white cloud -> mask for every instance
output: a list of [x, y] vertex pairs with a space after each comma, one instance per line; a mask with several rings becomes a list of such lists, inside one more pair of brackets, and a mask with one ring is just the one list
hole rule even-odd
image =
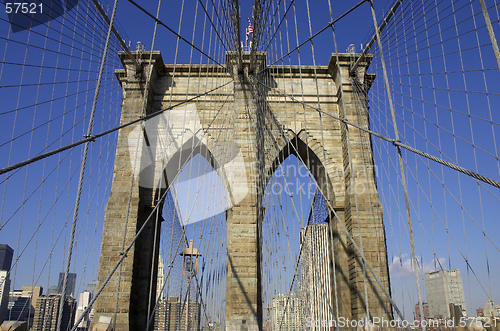
[[[403, 254], [399, 257], [394, 257], [389, 267], [390, 272], [392, 277], [403, 278], [414, 277], [414, 270], [412, 258], [407, 254]], [[424, 266], [420, 265], [420, 261], [418, 261], [419, 265], [419, 274], [426, 273], [426, 272], [435, 271], [436, 269], [440, 269], [440, 265], [443, 265], [445, 261], [445, 258], [439, 258], [439, 264], [437, 261], [433, 260], [429, 262], [424, 262], [423, 265]]]

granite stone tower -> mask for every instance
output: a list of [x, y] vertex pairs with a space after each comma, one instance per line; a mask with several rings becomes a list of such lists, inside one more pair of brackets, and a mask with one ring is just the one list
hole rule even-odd
[[[335, 255], [335, 265], [330, 261], [331, 276], [335, 272], [336, 284], [331, 280], [332, 297], [339, 297], [339, 315], [351, 319], [366, 318], [366, 302], [371, 316], [392, 317], [390, 303], [370, 272], [363, 273], [362, 261], [345, 232], [342, 222], [359, 248], [362, 241], [364, 255], [385, 288], [389, 289], [388, 267], [382, 210], [377, 192], [370, 134], [354, 128], [347, 129], [339, 117], [364, 128], [369, 128], [366, 94], [374, 77], [366, 73], [371, 57], [367, 56], [354, 74], [349, 73], [350, 64], [360, 55], [348, 54], [331, 54], [328, 66], [266, 66], [266, 54], [257, 52], [251, 61], [249, 53], [244, 53], [240, 64], [237, 53], [227, 52], [225, 71], [212, 65], [164, 65], [160, 52], [153, 52], [151, 67], [147, 65], [151, 52], [143, 52], [137, 59], [142, 65], [139, 72], [125, 53], [120, 54], [124, 69], [115, 71], [124, 93], [121, 118], [123, 124], [189, 99], [217, 87], [205, 78], [217, 75], [219, 85], [228, 83], [218, 94], [229, 96], [231, 101], [225, 105], [207, 95], [208, 102], [189, 101], [181, 106], [186, 111], [193, 109], [206, 136], [199, 139], [194, 131], [186, 135], [192, 128], [180, 128], [170, 136], [184, 138], [160, 149], [151, 149], [151, 135], [147, 130], [150, 152], [146, 153], [146, 143], [137, 136], [143, 134], [130, 126], [119, 131], [112, 188], [106, 211], [98, 279], [98, 288], [121, 257], [123, 247], [127, 247], [145, 222], [168, 185], [169, 163], [181, 164], [193, 154], [200, 153], [214, 166], [226, 151], [216, 147], [217, 122], [210, 128], [215, 108], [232, 118], [232, 144], [239, 147], [242, 157], [237, 167], [244, 170], [247, 176], [235, 176], [230, 187], [232, 206], [227, 212], [227, 230], [226, 329], [231, 330], [263, 330], [262, 275], [261, 224], [264, 213], [262, 206], [263, 191], [268, 180], [280, 163], [292, 154], [302, 159], [318, 183], [326, 201], [333, 207], [329, 229], [333, 244], [330, 255]], [[118, 306], [115, 330], [145, 330], [147, 322], [148, 305], [154, 296], [149, 295], [150, 288], [156, 290], [156, 273], [161, 215], [157, 215], [146, 225], [122, 263], [120, 283], [116, 271], [96, 303], [94, 321], [101, 316], [113, 317], [118, 293]], [[319, 123], [317, 109], [306, 107], [290, 98], [285, 103], [279, 91], [295, 91], [295, 97], [308, 104], [321, 106], [321, 110], [336, 117], [324, 116]], [[167, 132], [159, 126], [154, 139], [159, 139]], [[362, 85], [361, 94], [352, 83], [353, 78]], [[136, 154], [130, 147], [130, 141], [137, 141]], [[194, 77], [204, 83], [202, 89]], [[146, 76], [151, 73], [148, 89]], [[228, 174], [219, 173], [222, 179]]]

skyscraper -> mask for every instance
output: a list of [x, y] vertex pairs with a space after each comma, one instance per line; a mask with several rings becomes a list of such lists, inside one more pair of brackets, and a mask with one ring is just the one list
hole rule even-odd
[[199, 303], [191, 300], [188, 307], [187, 302], [183, 302], [179, 301], [178, 297], [170, 297], [170, 300], [162, 300], [155, 313], [155, 320], [154, 331], [191, 331], [198, 330], [198, 323], [200, 307]]
[[[164, 262], [160, 251], [159, 256], [158, 264], [157, 283], [157, 287], [156, 296], [158, 299], [158, 297], [163, 290], [164, 284]], [[160, 300], [163, 299], [163, 293], [160, 298]]]
[[449, 308], [450, 303], [461, 306], [462, 314], [467, 317], [467, 314], [464, 291], [459, 269], [454, 269], [449, 271], [446, 269], [442, 269], [434, 272], [429, 272], [425, 274], [425, 283], [429, 308], [429, 318], [434, 318], [438, 317], [443, 318], [449, 318], [453, 315]]
[[302, 300], [303, 316], [312, 318], [313, 320], [332, 321], [333, 317], [330, 303], [334, 301], [332, 299], [331, 284], [330, 256], [329, 231], [328, 224], [321, 223], [307, 225], [300, 233], [302, 250], [300, 261], [300, 278], [299, 293]]
[[[91, 301], [94, 297], [97, 290], [97, 281], [94, 280], [89, 283], [88, 284], [85, 290], [86, 291], [90, 292], [91, 296], [90, 299]], [[91, 321], [93, 317], [94, 313], [94, 306], [93, 306], [90, 311], [89, 314], [89, 320]]]
[[13, 249], [9, 246], [5, 244], [0, 244], [0, 270], [1, 270], [9, 271], [10, 270], [13, 257]]
[[272, 298], [273, 324], [273, 330], [278, 331], [300, 331], [305, 329], [305, 322], [303, 313], [304, 311], [304, 303], [296, 292], [291, 292], [290, 295], [280, 294], [277, 295]]
[[[67, 296], [75, 297], [76, 274], [77, 273], [68, 273], [67, 284], [67, 286], [65, 294]], [[58, 293], [63, 293], [63, 287], [64, 273], [60, 273], [59, 277], [58, 288]]]
[[89, 282], [85, 290], [91, 293], [91, 294], [93, 298], [97, 290], [97, 283], [94, 279], [94, 281]]
[[74, 321], [76, 304], [75, 300], [71, 297], [67, 296], [62, 300], [63, 296], [60, 294], [54, 294], [56, 295], [44, 296], [39, 297], [36, 304], [34, 320], [32, 331], [55, 331], [57, 327], [59, 307], [60, 304], [64, 304], [60, 331], [69, 331], [73, 325]]
[[166, 312], [167, 310], [167, 304], [166, 300], [160, 300], [155, 311], [154, 331], [166, 331], [168, 327]]
[[[75, 319], [75, 323], [81, 316], [87, 308], [92, 298], [92, 293], [88, 291], [83, 291], [79, 296]], [[87, 312], [80, 323], [78, 324], [77, 329], [79, 331], [85, 331], [89, 329], [90, 325], [90, 316], [89, 312]]]

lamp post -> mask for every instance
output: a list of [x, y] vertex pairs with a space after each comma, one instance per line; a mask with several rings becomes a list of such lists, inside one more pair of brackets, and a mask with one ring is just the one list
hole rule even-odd
[[188, 331], [189, 308], [190, 294], [190, 283], [191, 279], [195, 276], [197, 272], [198, 262], [198, 257], [201, 256], [197, 249], [193, 247], [193, 240], [189, 240], [189, 247], [184, 248], [183, 252], [179, 254], [183, 257], [183, 274], [188, 280], [187, 298], [186, 315], [186, 325], [185, 329]]

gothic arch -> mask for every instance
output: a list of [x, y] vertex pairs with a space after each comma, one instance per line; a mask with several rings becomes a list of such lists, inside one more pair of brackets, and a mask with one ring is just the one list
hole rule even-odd
[[325, 199], [329, 199], [333, 207], [335, 203], [335, 193], [334, 184], [331, 180], [327, 165], [322, 161], [322, 155], [318, 156], [318, 152], [322, 150], [323, 147], [320, 142], [315, 139], [303, 129], [296, 134], [290, 128], [287, 133], [287, 142], [283, 139], [280, 145], [281, 150], [270, 156], [267, 162], [266, 169], [265, 187], [274, 173], [281, 163], [291, 155], [296, 156], [304, 165], [316, 180], [321, 191], [325, 195]]

